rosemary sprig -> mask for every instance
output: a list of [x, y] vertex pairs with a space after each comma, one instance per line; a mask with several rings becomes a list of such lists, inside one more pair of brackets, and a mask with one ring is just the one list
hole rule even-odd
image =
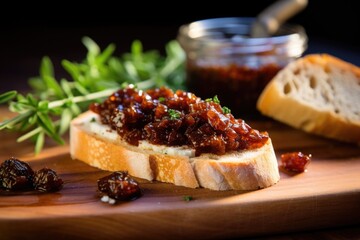
[[14, 117], [0, 122], [0, 130], [9, 129], [25, 133], [16, 140], [20, 142], [32, 138], [35, 142], [35, 153], [39, 153], [43, 148], [45, 141], [45, 136], [49, 136], [59, 144], [65, 143], [61, 136], [67, 132], [71, 120], [87, 109], [90, 102], [100, 101], [107, 97], [120, 88], [128, 84], [135, 84], [140, 89], [146, 89], [155, 87], [166, 86], [175, 89], [184, 89], [184, 53], [176, 41], [170, 41], [166, 46], [166, 56], [162, 56], [156, 51], [143, 51], [141, 42], [136, 40], [132, 43], [131, 52], [123, 54], [119, 57], [113, 55], [115, 51], [115, 45], [111, 44], [102, 51], [92, 39], [85, 37], [81, 40], [88, 50], [86, 58], [80, 63], [63, 60], [61, 65], [70, 76], [69, 80], [64, 78], [57, 80], [54, 74], [53, 65], [49, 57], [44, 57], [41, 62], [39, 76], [29, 80], [29, 84], [32, 89], [30, 93], [24, 95], [15, 91], [11, 91], [0, 94], [0, 104], [9, 102], [9, 110], [18, 114]]

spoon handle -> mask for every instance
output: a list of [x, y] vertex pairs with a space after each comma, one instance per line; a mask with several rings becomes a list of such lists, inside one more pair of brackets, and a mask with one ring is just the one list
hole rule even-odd
[[306, 7], [308, 3], [308, 0], [279, 0], [274, 3], [261, 12], [257, 17], [255, 22], [253, 23], [251, 31], [251, 37], [267, 37], [273, 35], [284, 22], [295, 15]]

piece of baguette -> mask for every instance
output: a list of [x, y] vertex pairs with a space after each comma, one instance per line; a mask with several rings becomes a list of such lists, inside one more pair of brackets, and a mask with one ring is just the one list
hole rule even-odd
[[268, 187], [278, 182], [280, 178], [277, 161], [270, 138], [266, 144], [261, 148], [231, 153], [224, 155], [205, 154], [195, 157], [195, 151], [185, 147], [171, 147], [154, 145], [143, 142], [137, 146], [133, 146], [122, 140], [120, 136], [108, 126], [100, 123], [98, 115], [92, 112], [88, 111], [79, 116], [71, 122], [70, 135], [70, 147], [71, 157], [82, 161], [92, 166], [105, 170], [112, 171], [127, 170], [130, 175], [152, 181], [155, 180], [192, 188], [203, 187], [215, 190], [228, 190], [232, 189], [241, 190], [253, 190]]
[[257, 105], [258, 110], [263, 114], [294, 127], [305, 131], [311, 133], [338, 140], [349, 142], [360, 143], [360, 68], [328, 54], [312, 54], [299, 59], [291, 63], [279, 72], [264, 89], [258, 100]]

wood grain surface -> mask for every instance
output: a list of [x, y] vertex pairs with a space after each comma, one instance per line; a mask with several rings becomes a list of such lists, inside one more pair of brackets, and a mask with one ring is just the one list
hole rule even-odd
[[[205, 189], [191, 189], [168, 184], [137, 179], [141, 185], [143, 196], [135, 201], [121, 202], [114, 206], [100, 202], [96, 180], [110, 172], [102, 171], [70, 158], [68, 146], [57, 146], [49, 140], [44, 151], [38, 157], [32, 154], [33, 146], [30, 142], [16, 143], [17, 134], [4, 131], [0, 132], [0, 163], [12, 156], [28, 162], [36, 170], [46, 166], [55, 169], [65, 182], [63, 189], [55, 193], [19, 192], [0, 191], [0, 239], [136, 239], [212, 239], [246, 237], [254, 237], [273, 234], [313, 230], [338, 226], [346, 226], [360, 223], [360, 150], [359, 146], [338, 142], [307, 134], [270, 120], [248, 122], [255, 128], [268, 131], [272, 139], [278, 159], [283, 152], [300, 151], [313, 156], [307, 172], [291, 175], [281, 171], [281, 181], [273, 187], [255, 191], [213, 191]], [[184, 196], [193, 196], [193, 201], [184, 201]]]

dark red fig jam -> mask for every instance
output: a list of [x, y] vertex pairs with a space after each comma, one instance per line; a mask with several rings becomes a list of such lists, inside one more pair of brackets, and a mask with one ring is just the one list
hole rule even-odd
[[99, 179], [97, 182], [99, 191], [111, 198], [117, 200], [132, 200], [141, 197], [141, 190], [137, 181], [132, 178], [126, 171], [118, 171]]
[[302, 153], [303, 152], [290, 152], [281, 155], [281, 167], [288, 171], [294, 172], [296, 173], [300, 173], [305, 171], [307, 167], [311, 160], [311, 154], [307, 155]]
[[254, 68], [237, 64], [206, 66], [199, 66], [192, 64], [188, 64], [187, 69], [187, 85], [190, 90], [199, 96], [203, 98], [213, 97], [217, 93], [223, 104], [229, 107], [237, 114], [253, 116], [257, 114], [256, 105], [257, 100], [263, 90], [267, 84], [277, 73], [282, 67], [272, 63]]
[[101, 104], [95, 103], [90, 106], [91, 110], [99, 114], [102, 123], [110, 125], [112, 129], [116, 130], [119, 135], [129, 143], [137, 146], [142, 139], [154, 144], [172, 146], [181, 146], [185, 145], [195, 149], [197, 156], [203, 153], [210, 153], [221, 155], [231, 151], [235, 151], [258, 148], [264, 145], [268, 141], [268, 136], [266, 132], [261, 133], [257, 130], [253, 129], [241, 119], [236, 119], [230, 112], [228, 108], [221, 106], [217, 98], [202, 100], [194, 94], [180, 90], [174, 92], [166, 87], [144, 91], [130, 87], [119, 90], [113, 94]]

